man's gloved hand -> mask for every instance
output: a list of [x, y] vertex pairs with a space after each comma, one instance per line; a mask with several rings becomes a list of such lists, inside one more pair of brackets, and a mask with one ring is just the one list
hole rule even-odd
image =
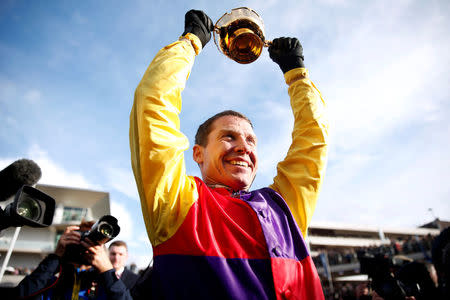
[[185, 18], [185, 29], [183, 35], [189, 33], [193, 33], [199, 38], [202, 43], [203, 48], [209, 41], [211, 37], [211, 32], [215, 29], [212, 21], [203, 11], [195, 10], [191, 10], [186, 13]]
[[285, 73], [294, 68], [304, 67], [303, 49], [298, 39], [294, 38], [281, 37], [273, 40], [268, 50], [271, 59], [279, 65], [283, 73]]

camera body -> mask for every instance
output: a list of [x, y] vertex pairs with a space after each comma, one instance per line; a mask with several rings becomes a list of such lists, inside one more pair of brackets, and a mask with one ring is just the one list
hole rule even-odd
[[[119, 234], [120, 230], [117, 219], [110, 215], [104, 215], [92, 226], [90, 230], [86, 231], [80, 231], [81, 237], [80, 241], [84, 241], [88, 239], [96, 245], [101, 245], [106, 243], [115, 238]], [[67, 262], [88, 265], [89, 263], [84, 256], [84, 252], [86, 251], [86, 248], [80, 244], [73, 244], [67, 246], [63, 259]]]
[[46, 227], [52, 224], [55, 207], [55, 200], [50, 196], [31, 186], [23, 185], [15, 195], [14, 200], [6, 206], [4, 210], [0, 208], [0, 231], [9, 227], [20, 227], [25, 225], [32, 227]]
[[360, 272], [369, 276], [372, 280], [372, 287], [384, 300], [404, 300], [406, 296], [418, 295], [420, 292], [418, 285], [406, 284], [395, 275], [398, 270], [402, 268], [401, 264], [397, 263], [395, 259], [391, 256], [383, 253], [372, 254], [365, 252], [360, 252], [358, 255], [358, 259], [360, 263]]

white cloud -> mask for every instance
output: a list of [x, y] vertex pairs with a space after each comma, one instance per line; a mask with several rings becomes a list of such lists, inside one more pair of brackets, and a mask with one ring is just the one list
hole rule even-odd
[[[401, 147], [394, 145], [385, 145], [386, 149], [381, 149], [376, 156], [368, 156], [356, 157], [357, 153], [351, 153], [334, 161], [328, 168], [323, 191], [319, 199], [318, 206], [315, 218], [322, 220], [338, 220], [344, 222], [365, 224], [402, 225], [415, 226], [431, 221], [431, 217], [427, 212], [428, 208], [432, 208], [437, 217], [445, 220], [450, 218], [450, 191], [447, 184], [450, 179], [450, 159], [447, 154], [450, 150], [450, 125], [435, 124], [428, 130], [417, 131], [417, 138], [410, 139], [404, 142]], [[352, 214], [342, 214], [343, 207]]]
[[38, 102], [41, 98], [41, 93], [39, 90], [33, 89], [28, 91], [27, 91], [24, 96], [24, 99], [28, 102], [32, 104], [34, 104]]
[[126, 169], [108, 166], [105, 170], [105, 175], [107, 179], [109, 186], [133, 199], [139, 200], [139, 197], [135, 181], [134, 176], [131, 169]]
[[[447, 117], [450, 108], [445, 102], [448, 98], [448, 79], [448, 45], [448, 21], [441, 17], [442, 12], [432, 7], [420, 11], [421, 20], [410, 17], [419, 13], [413, 10], [413, 2], [404, 1], [393, 6], [378, 2], [362, 10], [359, 18], [354, 16], [346, 22], [339, 22], [329, 53], [319, 50], [323, 58], [318, 57], [319, 77], [322, 82], [315, 82], [322, 90], [328, 103], [332, 124], [330, 128], [330, 161], [322, 194], [319, 200], [316, 218], [376, 224], [418, 225], [430, 220], [427, 211], [428, 206], [439, 212], [450, 211], [447, 200], [449, 192], [445, 184], [449, 177], [447, 153], [449, 146], [442, 142], [450, 140]], [[342, 207], [352, 211], [352, 215], [340, 214]], [[450, 218], [447, 212], [439, 217]], [[351, 27], [351, 21], [359, 25]]]
[[[291, 141], [291, 134], [293, 123], [293, 118], [291, 109], [288, 103], [283, 104], [272, 101], [267, 101], [262, 103], [261, 108], [257, 115], [261, 128], [257, 127], [255, 130], [258, 137], [258, 151], [259, 163], [258, 174], [259, 174], [269, 180], [275, 175], [276, 169], [276, 164], [285, 157], [289, 148]], [[276, 131], [266, 132], [267, 122], [269, 122], [276, 125]], [[266, 181], [266, 185], [272, 183]], [[287, 95], [285, 101], [287, 103]]]
[[81, 188], [99, 190], [103, 190], [100, 186], [90, 183], [82, 174], [78, 173], [73, 173], [64, 169], [51, 159], [46, 151], [39, 147], [41, 146], [34, 144], [29, 151], [29, 157], [37, 163], [40, 167], [42, 171], [42, 177], [39, 183], [44, 184]]
[[[140, 269], [144, 269], [146, 267], [152, 262], [153, 254], [152, 247], [149, 241], [148, 235], [144, 232], [145, 233], [141, 233], [136, 237], [135, 235], [133, 240], [131, 240], [127, 243], [129, 247], [129, 258], [128, 262], [130, 263], [134, 262]], [[137, 251], [139, 249], [143, 249], [145, 250]]]
[[43, 184], [89, 189], [100, 190], [102, 188], [95, 184], [90, 183], [82, 174], [69, 172], [71, 171], [66, 170], [51, 159], [46, 151], [42, 149], [39, 145], [35, 144], [28, 150], [28, 154], [24, 157], [13, 157], [0, 159], [0, 166], [6, 167], [6, 166], [19, 159], [24, 158], [30, 159], [37, 163], [41, 170], [42, 176], [38, 183]]
[[16, 85], [11, 80], [5, 79], [2, 76], [0, 79], [0, 102], [5, 104], [1, 104], [3, 105], [11, 105], [15, 99], [17, 92], [18, 89]]
[[147, 234], [146, 233], [142, 233], [144, 234], [139, 235], [138, 239], [137, 239], [139, 242], [148, 243], [148, 245], [150, 245], [149, 238]]
[[22, 102], [20, 101], [25, 101], [29, 104], [35, 104], [42, 99], [42, 93], [39, 89], [26, 87], [21, 84], [12, 81], [8, 79], [0, 78], [0, 102], [4, 102], [7, 107], [9, 106], [13, 107], [13, 105]]
[[333, 160], [333, 164], [329, 163], [327, 170], [327, 181], [331, 186], [331, 190], [340, 189], [340, 187], [350, 184], [352, 181], [356, 181], [359, 176], [363, 173], [366, 168], [376, 163], [377, 157], [373, 155], [369, 155], [361, 153], [352, 153], [350, 154], [340, 155], [338, 160]]
[[115, 201], [111, 201], [111, 214], [115, 217], [117, 218], [120, 228], [120, 232], [118, 236], [117, 235], [117, 239], [128, 241], [133, 239], [133, 231], [134, 225], [133, 218], [129, 212], [129, 211], [126, 206]]
[[149, 253], [139, 254], [133, 254], [131, 251], [129, 254], [128, 265], [134, 263], [136, 264], [139, 270], [144, 269], [150, 264], [152, 263], [152, 254], [150, 250]]
[[348, 3], [348, 0], [320, 0], [319, 2], [323, 3], [327, 5], [331, 5], [333, 6], [338, 5], [342, 5]]
[[[338, 147], [355, 148], [369, 140], [375, 140], [392, 131], [392, 129], [414, 121], [423, 121], [424, 116], [433, 116], [427, 120], [436, 119], [438, 106], [433, 98], [427, 99], [424, 106], [424, 99], [417, 95], [421, 95], [427, 90], [426, 85], [431, 84], [430, 79], [411, 73], [410, 66], [421, 60], [425, 65], [422, 70], [426, 73], [431, 72], [436, 65], [433, 58], [433, 51], [428, 47], [415, 50], [409, 54], [399, 58], [396, 62], [384, 68], [374, 68], [373, 74], [358, 85], [350, 86], [331, 91], [337, 101], [331, 101], [329, 106], [331, 114], [336, 122], [332, 128], [331, 132], [335, 132]], [[351, 134], [351, 142], [347, 137]]]
[[[332, 131], [336, 136], [336, 141], [339, 147], [354, 148], [371, 140], [377, 139], [406, 123], [425, 120], [433, 121], [439, 118], [439, 95], [449, 94], [445, 91], [432, 89], [431, 86], [445, 86], [448, 78], [432, 74], [443, 74], [448, 59], [444, 49], [449, 40], [441, 41], [444, 46], [428, 42], [436, 36], [434, 28], [436, 17], [428, 11], [419, 29], [411, 24], [411, 29], [405, 28], [409, 22], [401, 13], [404, 3], [388, 11], [375, 5], [369, 14], [367, 9], [362, 13], [361, 24], [348, 32], [348, 26], [342, 26], [336, 33], [337, 37], [331, 52], [326, 55], [319, 65], [326, 81], [318, 83], [320, 88], [325, 86], [331, 114], [335, 121]], [[378, 20], [383, 12], [388, 20], [387, 25]], [[347, 139], [350, 134], [351, 140]]]

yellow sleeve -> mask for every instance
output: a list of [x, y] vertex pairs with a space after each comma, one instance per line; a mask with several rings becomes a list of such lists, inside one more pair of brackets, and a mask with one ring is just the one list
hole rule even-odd
[[326, 114], [324, 101], [319, 91], [308, 77], [307, 69], [298, 68], [286, 72], [285, 79], [289, 87], [288, 91], [294, 116], [294, 126], [292, 136], [292, 143], [286, 157], [277, 166], [277, 174], [271, 187], [282, 195], [288, 205], [304, 236], [306, 236], [308, 225], [314, 212], [321, 184], [324, 176], [327, 157], [328, 120]]
[[160, 50], [155, 57], [146, 71], [135, 92], [133, 105], [130, 117], [130, 145], [132, 166], [141, 202], [141, 206], [148, 235], [153, 246], [160, 244], [172, 236], [182, 223], [190, 207], [198, 198], [195, 182], [193, 178], [186, 175], [184, 156], [184, 151], [188, 149], [189, 143], [185, 135], [180, 132], [180, 121], [178, 116], [181, 110], [181, 93], [189, 76], [196, 55], [201, 49], [201, 42], [195, 35], [187, 34], [186, 36]]

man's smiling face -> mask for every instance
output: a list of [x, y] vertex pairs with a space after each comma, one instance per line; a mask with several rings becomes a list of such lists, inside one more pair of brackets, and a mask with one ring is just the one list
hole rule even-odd
[[219, 118], [214, 121], [212, 125], [212, 129], [208, 136], [206, 146], [195, 145], [193, 151], [193, 156], [200, 168], [204, 182], [209, 185], [219, 184], [227, 186], [234, 190], [248, 190], [254, 179], [257, 168], [256, 137], [251, 125], [248, 121], [240, 117], [227, 115]]

